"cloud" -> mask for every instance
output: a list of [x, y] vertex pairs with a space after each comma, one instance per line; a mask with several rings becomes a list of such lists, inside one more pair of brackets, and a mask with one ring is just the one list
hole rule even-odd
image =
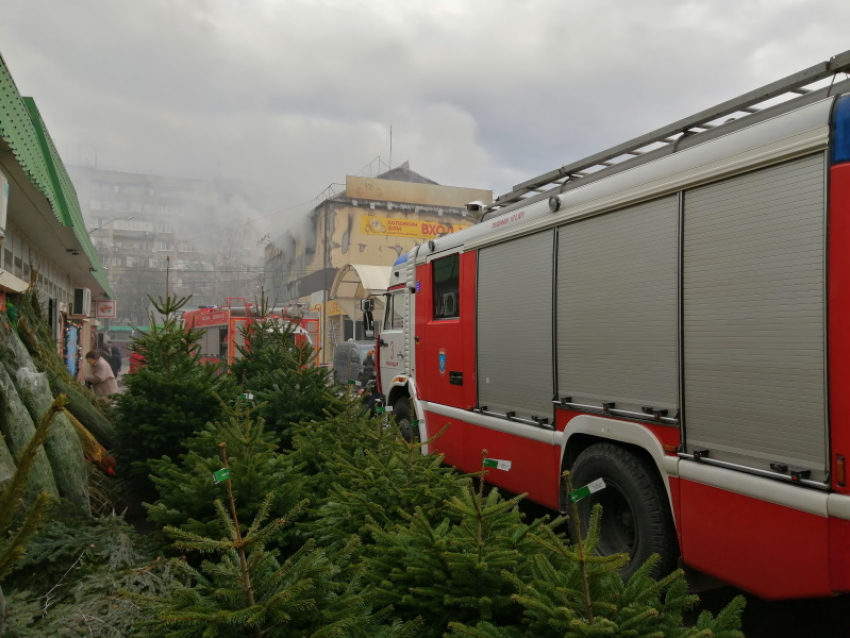
[[6, 0], [0, 30], [2, 53], [22, 91], [35, 97], [57, 143], [68, 158], [97, 150], [99, 165], [190, 175], [214, 175], [268, 182], [278, 208], [313, 197], [331, 182], [339, 182], [379, 155], [388, 162], [389, 126], [393, 126], [393, 163], [410, 159], [412, 168], [441, 183], [506, 191], [512, 185], [828, 58], [847, 46], [843, 28], [850, 18], [850, 4], [819, 0], [674, 1], [576, 0], [152, 0], [134, 3], [97, 0], [57, 3], [46, 0]]

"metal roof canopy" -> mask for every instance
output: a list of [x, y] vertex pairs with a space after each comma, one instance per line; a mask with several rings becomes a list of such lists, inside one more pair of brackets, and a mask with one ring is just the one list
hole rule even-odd
[[355, 319], [360, 315], [359, 300], [375, 296], [377, 316], [383, 308], [383, 303], [380, 297], [386, 292], [390, 278], [391, 267], [370, 265], [350, 264], [339, 269], [330, 289], [330, 299], [336, 301], [343, 308], [350, 318]]
[[10, 190], [8, 221], [21, 229], [24, 234], [36, 242], [37, 247], [45, 253], [59, 268], [70, 276], [72, 285], [91, 288], [93, 299], [112, 297], [110, 288], [104, 289], [101, 281], [92, 270], [100, 263], [92, 263], [79, 241], [74, 227], [62, 225], [57, 219], [50, 203], [43, 194], [30, 180], [4, 141], [0, 139], [0, 166], [9, 178]]
[[[641, 156], [657, 149], [659, 144], [663, 146], [677, 143], [685, 136], [703, 135], [742, 121], [764, 112], [772, 106], [763, 104], [780, 96], [801, 97], [812, 93], [813, 89], [806, 87], [827, 77], [850, 72], [850, 51], [846, 51], [818, 64], [648, 133], [516, 185], [511, 192], [496, 198], [493, 204], [483, 208], [481, 217], [515, 203], [531, 199], [545, 191], [550, 192], [581, 179], [607, 172], [606, 169], [618, 168], [630, 165]], [[715, 120], [735, 114], [740, 114], [730, 123], [716, 123]]]

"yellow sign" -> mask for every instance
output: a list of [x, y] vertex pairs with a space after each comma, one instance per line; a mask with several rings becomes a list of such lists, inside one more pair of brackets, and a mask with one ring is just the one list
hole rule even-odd
[[448, 234], [468, 227], [472, 224], [447, 222], [436, 222], [411, 219], [402, 217], [394, 218], [371, 216], [362, 216], [359, 224], [362, 234], [406, 237], [422, 239], [433, 239], [440, 235]]
[[328, 316], [346, 315], [347, 314], [337, 301], [332, 299], [328, 301]]
[[[332, 299], [328, 301], [327, 308], [327, 316], [347, 315], [346, 311], [342, 307], [337, 301]], [[320, 313], [321, 313], [323, 306], [321, 303], [317, 303], [313, 309]]]

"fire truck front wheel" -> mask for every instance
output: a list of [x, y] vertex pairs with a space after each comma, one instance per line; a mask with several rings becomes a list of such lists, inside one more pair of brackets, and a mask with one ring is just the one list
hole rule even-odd
[[653, 553], [660, 556], [651, 573], [656, 577], [665, 576], [676, 568], [679, 555], [676, 533], [665, 488], [657, 471], [647, 460], [625, 448], [611, 443], [599, 443], [589, 447], [580, 454], [573, 465], [571, 477], [574, 489], [578, 489], [600, 478], [604, 480], [606, 487], [579, 501], [579, 511], [583, 530], [586, 534], [592, 506], [597, 503], [601, 504], [600, 540], [595, 551], [601, 555], [628, 553], [632, 560], [619, 571], [626, 581]]
[[410, 397], [401, 397], [393, 404], [393, 414], [397, 425], [403, 438], [410, 443], [419, 442], [419, 434], [418, 427], [414, 428], [412, 425], [410, 401]]

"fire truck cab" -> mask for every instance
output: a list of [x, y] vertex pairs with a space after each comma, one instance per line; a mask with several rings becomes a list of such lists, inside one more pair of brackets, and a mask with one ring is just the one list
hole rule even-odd
[[[235, 304], [233, 299], [228, 299], [223, 305], [206, 307], [185, 311], [182, 318], [185, 329], [202, 330], [201, 345], [201, 363], [212, 362], [230, 365], [239, 355], [239, 348], [245, 345], [245, 331], [260, 318], [252, 305], [244, 300], [239, 304]], [[317, 312], [305, 310], [297, 305], [270, 309], [267, 318], [292, 327], [295, 343], [306, 343], [312, 345], [317, 342], [319, 320]]]

